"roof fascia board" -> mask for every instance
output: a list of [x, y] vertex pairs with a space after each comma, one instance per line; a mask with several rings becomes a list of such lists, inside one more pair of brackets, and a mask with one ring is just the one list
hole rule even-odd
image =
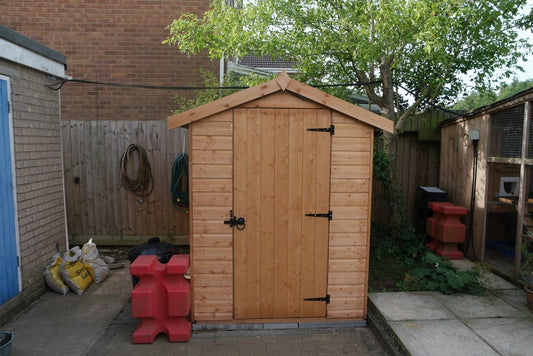
[[303, 83], [291, 80], [287, 87], [287, 90], [323, 105], [337, 111], [376, 127], [391, 133], [394, 131], [394, 125], [392, 121], [384, 117], [336, 97], [317, 89]]
[[61, 78], [66, 78], [65, 71], [65, 65], [26, 48], [18, 45], [2, 38], [0, 38], [0, 58], [2, 58], [37, 70]]

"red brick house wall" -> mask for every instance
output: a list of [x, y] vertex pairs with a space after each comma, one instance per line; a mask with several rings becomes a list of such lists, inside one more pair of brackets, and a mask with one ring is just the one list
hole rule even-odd
[[[213, 72], [218, 72], [218, 62], [210, 62], [205, 54], [192, 58], [179, 54], [176, 48], [161, 44], [168, 32], [165, 28], [173, 19], [186, 12], [202, 13], [209, 8], [209, 0], [178, 1], [174, 0], [46, 0], [18, 0], [14, 1], [0, 1], [1, 23], [15, 31], [66, 55], [68, 59], [67, 74], [76, 79], [160, 86], [184, 86], [201, 84], [200, 68]], [[62, 120], [156, 120], [165, 119], [175, 107], [172, 99], [174, 95], [190, 95], [194, 93], [172, 90], [158, 90], [110, 87], [85, 84], [68, 83], [61, 89]]]

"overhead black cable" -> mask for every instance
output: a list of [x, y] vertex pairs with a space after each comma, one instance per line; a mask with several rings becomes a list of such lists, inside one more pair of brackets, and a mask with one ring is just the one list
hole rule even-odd
[[[118, 87], [141, 88], [148, 89], [171, 90], [208, 90], [231, 89], [246, 89], [250, 86], [215, 86], [211, 87], [205, 86], [206, 87], [186, 86], [161, 86], [138, 84], [131, 84], [110, 82], [96, 81], [77, 79], [65, 79], [55, 83], [46, 85], [47, 88], [54, 90], [60, 90], [64, 84], [69, 82], [100, 85]], [[337, 87], [362, 86], [379, 84], [382, 81], [375, 81], [371, 82], [346, 83], [342, 84], [332, 84], [310, 85], [316, 88]]]

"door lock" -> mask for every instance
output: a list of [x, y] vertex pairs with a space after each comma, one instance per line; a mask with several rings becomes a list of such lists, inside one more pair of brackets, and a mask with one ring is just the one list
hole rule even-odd
[[229, 227], [237, 227], [238, 230], [243, 230], [245, 227], [245, 219], [242, 217], [237, 218], [233, 213], [233, 210], [230, 210], [230, 219], [224, 221], [224, 224], [227, 224], [231, 226]]

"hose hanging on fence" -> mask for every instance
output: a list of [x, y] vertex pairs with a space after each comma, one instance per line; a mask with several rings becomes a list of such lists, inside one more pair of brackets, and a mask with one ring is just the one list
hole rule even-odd
[[[141, 145], [130, 144], [121, 156], [120, 162], [121, 172], [121, 185], [141, 198], [140, 202], [144, 202], [144, 197], [148, 196], [153, 191], [153, 179], [150, 166], [145, 149]], [[137, 153], [137, 161], [138, 167], [134, 168], [136, 172], [134, 178], [130, 178], [128, 174], [128, 167], [134, 164], [135, 160], [134, 154]]]
[[180, 153], [176, 158], [173, 163], [172, 168], [171, 191], [171, 195], [173, 204], [175, 209], [180, 211], [187, 210], [189, 201], [188, 172], [188, 157], [186, 153]]

